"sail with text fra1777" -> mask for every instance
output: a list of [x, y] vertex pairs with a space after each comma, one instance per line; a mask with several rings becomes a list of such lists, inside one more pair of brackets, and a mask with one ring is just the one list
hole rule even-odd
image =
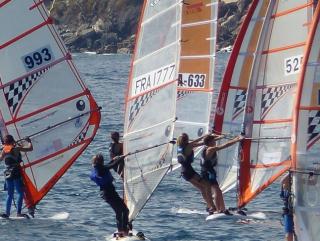
[[54, 26], [42, 1], [24, 0], [0, 1], [0, 79], [0, 123], [1, 137], [9, 133], [17, 140], [27, 137], [31, 138], [35, 150], [22, 156], [23, 162], [22, 168], [26, 194], [25, 200], [28, 207], [33, 206], [39, 202], [67, 170], [91, 142], [99, 126], [100, 118], [100, 111], [95, 101], [79, 75], [63, 42]]
[[[125, 160], [124, 181], [125, 200], [130, 211], [129, 219], [133, 221], [142, 209], [171, 166], [173, 146], [169, 143], [173, 137], [173, 126], [175, 118], [175, 111], [177, 87], [177, 75], [179, 67], [180, 43], [181, 15], [181, 0], [163, 0], [159, 1], [149, 0], [145, 0], [142, 12], [131, 69], [127, 91], [125, 117], [124, 136], [124, 153], [136, 153], [127, 156]], [[140, 149], [146, 149], [142, 152], [135, 152]]]

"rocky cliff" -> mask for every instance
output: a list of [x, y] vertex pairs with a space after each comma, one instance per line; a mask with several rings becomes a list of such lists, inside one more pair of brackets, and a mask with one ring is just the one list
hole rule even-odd
[[[132, 52], [134, 44], [134, 36], [137, 26], [141, 7], [144, 0], [46, 0], [45, 2], [60, 31], [62, 36], [70, 50], [73, 52], [92, 51], [96, 51], [100, 53], [115, 53], [119, 52], [126, 53]], [[251, 0], [242, 0], [238, 1], [221, 1], [219, 12], [219, 38], [218, 43], [219, 47], [225, 47], [232, 44], [238, 31], [242, 19], [246, 12]]]

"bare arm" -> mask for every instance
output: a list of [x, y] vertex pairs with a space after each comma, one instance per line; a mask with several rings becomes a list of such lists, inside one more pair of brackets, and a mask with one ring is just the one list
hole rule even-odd
[[207, 150], [207, 153], [210, 157], [213, 153], [226, 148], [242, 140], [243, 138], [242, 136], [238, 136], [233, 139], [223, 144], [217, 146], [211, 147], [210, 146]]
[[16, 146], [16, 147], [18, 151], [27, 152], [33, 151], [33, 145], [30, 139], [31, 138], [27, 138], [24, 140], [28, 142], [25, 146], [25, 144], [22, 146]]
[[0, 161], [2, 161], [4, 157], [4, 152], [2, 150], [0, 156]]

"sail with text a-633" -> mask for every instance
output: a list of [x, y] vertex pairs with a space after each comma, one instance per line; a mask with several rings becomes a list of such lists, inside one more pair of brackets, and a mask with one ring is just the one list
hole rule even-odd
[[320, 3], [316, 9], [311, 27], [304, 58], [297, 90], [293, 119], [293, 132], [292, 149], [293, 169], [292, 173], [294, 182], [292, 187], [294, 204], [294, 217], [295, 232], [297, 236], [297, 240], [310, 241], [319, 239], [320, 232], [319, 227], [320, 218], [319, 214], [320, 210], [320, 152], [320, 43]]
[[[241, 28], [237, 37], [225, 71], [219, 95], [214, 122], [214, 131], [219, 134], [224, 133], [228, 133], [234, 136], [239, 135], [241, 132], [248, 83], [253, 71], [256, 61], [258, 61], [258, 52], [261, 51], [261, 37], [265, 19], [270, 1], [265, 0], [261, 1], [253, 1], [243, 22]], [[238, 169], [238, 146], [234, 145], [218, 152], [219, 160], [216, 168], [219, 185], [224, 193], [236, 186]]]
[[[177, 119], [175, 123], [174, 133], [174, 137], [177, 137], [184, 132], [188, 134], [190, 139], [195, 139], [209, 132], [210, 115], [212, 98], [214, 74], [216, 54], [217, 25], [218, 9], [218, 0], [205, 0], [201, 1], [195, 0], [188, 0], [183, 2], [182, 16], [180, 70], [179, 70], [176, 115]], [[176, 158], [172, 161], [176, 164]], [[173, 155], [176, 157], [176, 151]], [[200, 149], [195, 154], [199, 153]]]
[[42, 2], [29, 0], [8, 0], [0, 2], [0, 84], [0, 123], [1, 137], [9, 133], [17, 140], [29, 136], [35, 149], [22, 156], [23, 162], [22, 168], [25, 186], [27, 206], [33, 206], [41, 200], [84, 150], [92, 140], [98, 128], [100, 120], [100, 112], [93, 98], [78, 73], [64, 44], [58, 34]]
[[[141, 16], [131, 68], [126, 99], [124, 137], [124, 153], [128, 153], [137, 152], [132, 155], [128, 155], [125, 160], [124, 179], [124, 183], [125, 201], [130, 211], [129, 218], [131, 220], [135, 219], [167, 172], [171, 165], [173, 145], [169, 143], [173, 137], [173, 126], [175, 118], [176, 97], [177, 87], [177, 79], [179, 66], [181, 21], [181, 6], [182, 4], [180, 0], [163, 0], [159, 1], [151, 0], [145, 0]], [[135, 152], [142, 149], [146, 151]]]
[[243, 127], [243, 131], [246, 138], [241, 142], [238, 194], [238, 206], [243, 207], [258, 194], [267, 187], [290, 167], [291, 163], [291, 148], [292, 114], [297, 82], [300, 71], [301, 63], [312, 16], [312, 10], [313, 2], [308, 0], [284, 1], [275, 1], [270, 0], [268, 5], [262, 32], [259, 41], [262, 47], [259, 51], [255, 61], [247, 90]]

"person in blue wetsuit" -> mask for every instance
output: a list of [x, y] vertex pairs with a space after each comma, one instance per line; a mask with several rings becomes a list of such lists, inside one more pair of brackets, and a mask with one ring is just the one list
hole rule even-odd
[[209, 182], [201, 178], [199, 174], [193, 169], [192, 164], [194, 160], [194, 153], [193, 148], [203, 145], [202, 141], [203, 137], [201, 137], [189, 143], [189, 138], [186, 133], [182, 133], [177, 140], [177, 159], [181, 166], [181, 175], [185, 180], [189, 182], [201, 192], [203, 198], [207, 205], [207, 210], [211, 215], [216, 210], [213, 202], [212, 195]]
[[220, 145], [216, 145], [216, 141], [224, 137], [222, 136], [212, 134], [214, 135], [209, 135], [204, 138], [203, 142], [205, 146], [202, 153], [202, 159], [200, 164], [201, 166], [201, 177], [209, 182], [211, 187], [211, 190], [215, 197], [215, 205], [218, 212], [225, 213], [226, 215], [230, 215], [229, 211], [226, 210], [222, 192], [220, 188], [217, 180], [217, 176], [215, 168], [218, 162], [218, 158], [217, 151], [221, 150], [230, 146], [241, 140], [243, 138], [240, 136], [236, 137], [233, 139], [225, 143]]
[[281, 181], [281, 192], [280, 196], [282, 199], [284, 203], [283, 211], [283, 215], [284, 227], [286, 235], [286, 240], [289, 241], [293, 241], [294, 239], [294, 226], [293, 213], [293, 209], [291, 201], [291, 181], [290, 173], [287, 173]]
[[15, 188], [18, 194], [17, 205], [17, 217], [27, 217], [27, 215], [22, 213], [22, 207], [24, 192], [22, 176], [20, 163], [22, 162], [21, 156], [21, 152], [28, 152], [33, 150], [33, 146], [30, 139], [26, 137], [25, 141], [28, 143], [25, 145], [21, 145], [15, 142], [14, 138], [10, 135], [5, 135], [3, 142], [3, 149], [0, 155], [0, 161], [4, 161], [5, 165], [5, 169], [4, 173], [5, 177], [5, 186], [7, 190], [6, 207], [6, 212], [0, 216], [4, 218], [9, 218], [11, 210], [11, 207], [14, 196], [14, 190]]
[[112, 165], [104, 165], [104, 159], [102, 154], [96, 154], [92, 160], [92, 164], [93, 168], [91, 172], [90, 178], [100, 189], [100, 196], [111, 206], [114, 211], [116, 215], [116, 220], [118, 232], [117, 234], [121, 237], [129, 235], [129, 227], [130, 227], [128, 219], [129, 211], [127, 207], [122, 198], [120, 198], [114, 187], [113, 182], [113, 177], [110, 171], [117, 163], [113, 161]]

